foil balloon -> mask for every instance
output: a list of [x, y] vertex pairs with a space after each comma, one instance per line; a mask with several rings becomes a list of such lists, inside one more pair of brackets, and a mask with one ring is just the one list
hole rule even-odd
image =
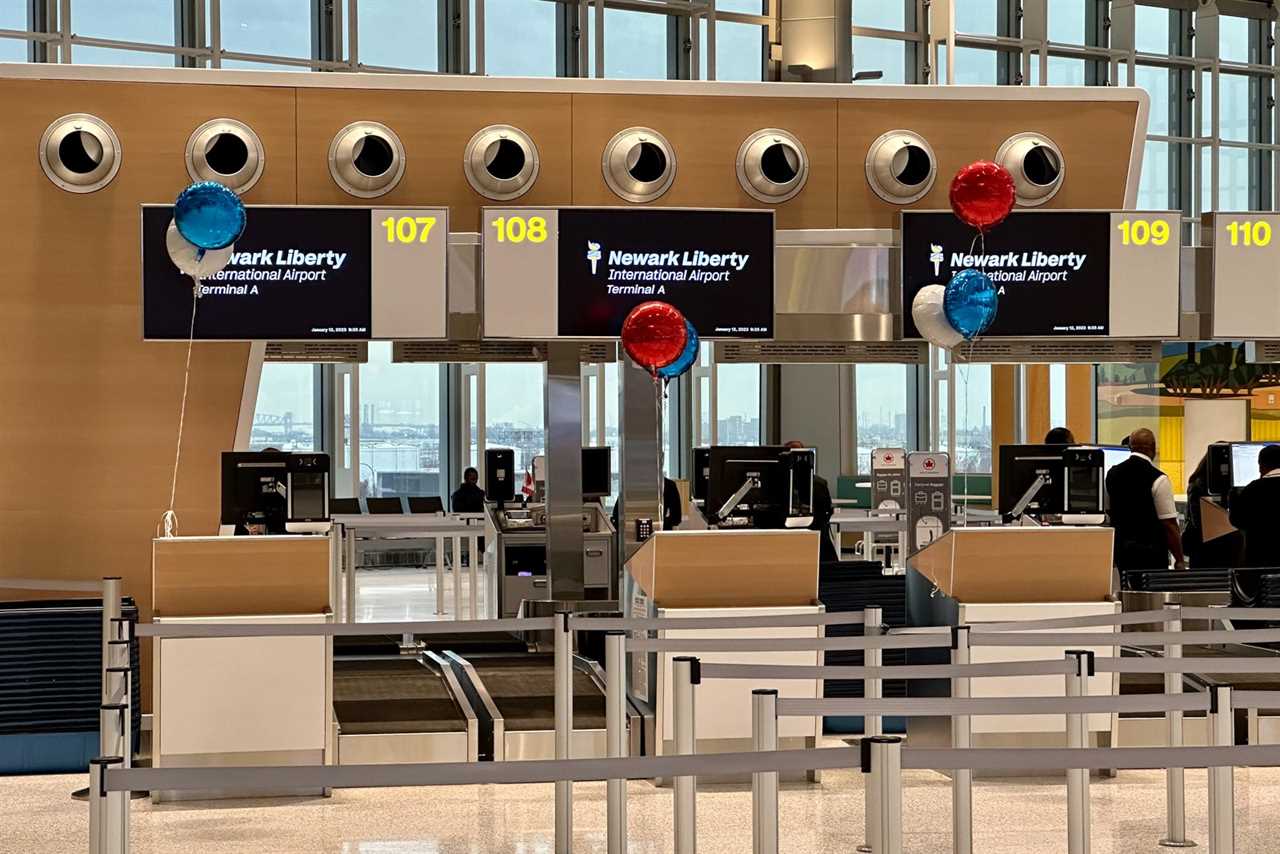
[[955, 274], [946, 287], [943, 306], [947, 321], [965, 340], [971, 340], [987, 330], [996, 317], [998, 305], [998, 292], [989, 277], [978, 270], [964, 269]]
[[198, 247], [182, 236], [175, 223], [171, 221], [166, 233], [166, 245], [169, 256], [175, 265], [182, 273], [197, 279], [205, 279], [221, 271], [229, 262], [235, 246], [230, 246], [219, 249], [207, 251]]
[[692, 324], [686, 320], [686, 343], [684, 349], [676, 359], [670, 364], [657, 370], [658, 377], [665, 380], [671, 380], [679, 377], [689, 370], [698, 360], [700, 343], [698, 335]]
[[216, 250], [231, 246], [243, 233], [246, 223], [246, 215], [243, 203], [233, 190], [212, 180], [190, 184], [178, 197], [174, 206], [174, 221], [182, 237], [202, 250]]
[[953, 178], [950, 189], [950, 203], [953, 211], [960, 220], [984, 233], [1004, 220], [1013, 209], [1015, 201], [1015, 190], [1013, 178], [1007, 169], [991, 161], [977, 161], [962, 168]]
[[912, 302], [912, 318], [917, 329], [922, 336], [935, 346], [947, 349], [954, 347], [963, 340], [963, 336], [951, 325], [946, 316], [944, 306], [946, 291], [944, 286], [935, 284], [927, 286], [918, 291]]
[[676, 361], [685, 349], [688, 337], [687, 321], [679, 310], [668, 303], [657, 301], [649, 301], [636, 306], [625, 318], [621, 332], [621, 340], [625, 351], [636, 364], [653, 374]]

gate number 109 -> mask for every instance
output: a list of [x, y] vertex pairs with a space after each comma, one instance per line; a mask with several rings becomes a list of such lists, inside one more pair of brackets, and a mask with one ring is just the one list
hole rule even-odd
[[1142, 219], [1135, 220], [1122, 220], [1117, 227], [1121, 233], [1122, 244], [1126, 246], [1130, 245], [1143, 246], [1150, 244], [1157, 246], [1166, 245], [1170, 237], [1170, 230], [1169, 223], [1164, 220], [1149, 221]]

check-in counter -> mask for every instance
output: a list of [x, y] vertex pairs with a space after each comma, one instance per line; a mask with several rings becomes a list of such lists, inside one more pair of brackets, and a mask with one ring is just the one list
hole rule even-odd
[[[626, 564], [624, 606], [631, 617], [693, 618], [698, 617], [741, 617], [817, 613], [823, 610], [817, 599], [819, 534], [809, 531], [661, 531], [645, 543]], [[690, 653], [677, 651], [629, 654], [629, 688], [632, 701], [652, 714], [654, 732], [647, 742], [659, 753], [673, 752], [672, 659], [683, 654], [694, 654], [704, 663], [760, 664], [816, 666], [823, 663], [821, 651]], [[781, 680], [772, 686], [749, 680], [705, 680], [699, 685], [696, 712], [699, 753], [749, 749], [751, 736], [751, 691], [763, 687], [776, 687], [783, 698], [822, 698], [822, 680]], [[823, 636], [822, 626], [726, 629], [662, 630], [658, 637], [670, 639], [729, 638], [810, 638]], [[789, 717], [778, 720], [780, 745], [789, 748], [813, 745], [821, 734], [821, 718]]]
[[[907, 596], [910, 622], [915, 625], [966, 625], [1119, 614], [1121, 606], [1112, 593], [1112, 564], [1113, 529], [1103, 527], [996, 527], [954, 529], [911, 557]], [[974, 746], [1036, 746], [1062, 744], [1066, 736], [1064, 715], [974, 716], [971, 720]], [[1103, 625], [1084, 628], [1041, 630], [1045, 633], [1116, 633], [1117, 645], [1082, 647], [1077, 644], [1025, 647], [981, 646], [972, 633], [971, 662], [984, 663], [1063, 659], [1068, 649], [1092, 650], [1099, 658], [1119, 655], [1120, 627]], [[987, 677], [971, 680], [972, 697], [1062, 697], [1065, 689], [1062, 676]], [[1088, 729], [1095, 739], [1104, 733], [1112, 744], [1118, 717], [1112, 713], [1088, 714]], [[1101, 672], [1087, 678], [1088, 695], [1118, 694], [1118, 675]], [[928, 741], [934, 721], [909, 721], [909, 735], [919, 735], [924, 729]]]
[[[277, 637], [156, 638], [153, 659], [153, 766], [158, 767], [237, 765], [311, 765], [334, 762], [332, 703], [332, 640], [324, 636], [281, 636]], [[153, 542], [154, 622], [159, 625], [223, 625], [241, 623], [326, 623], [331, 621], [330, 538], [325, 536], [159, 538]], [[239, 791], [181, 793], [182, 798], [238, 797]], [[177, 793], [153, 792], [154, 801], [176, 799]], [[292, 791], [267, 794], [318, 794]]]

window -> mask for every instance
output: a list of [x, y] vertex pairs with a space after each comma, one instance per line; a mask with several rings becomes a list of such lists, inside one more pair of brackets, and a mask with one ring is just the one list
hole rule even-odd
[[1247, 18], [1220, 15], [1218, 19], [1219, 25], [1219, 56], [1221, 60], [1226, 61], [1246, 63], [1251, 61], [1250, 54], [1250, 38], [1251, 20]]
[[[999, 58], [999, 52], [976, 48], [958, 47], [955, 53], [954, 83], [959, 84], [982, 85], [992, 85], [997, 83], [997, 62]], [[945, 79], [945, 53], [939, 64], [939, 74]]]
[[[1148, 133], [1152, 135], [1170, 135], [1170, 109], [1176, 109], [1176, 101], [1172, 101], [1173, 74], [1166, 68], [1140, 65], [1135, 68], [1134, 84], [1148, 91], [1151, 101], [1149, 114]], [[1122, 74], [1121, 81], [1127, 80]]]
[[[604, 41], [605, 77], [619, 79], [668, 79], [667, 50], [667, 17], [658, 14], [607, 8], [605, 12]], [[588, 66], [595, 77], [595, 15], [593, 9], [588, 12]]]
[[[234, 52], [305, 58], [311, 56], [311, 0], [221, 0], [221, 34], [223, 50]], [[223, 62], [224, 67], [232, 67], [232, 61]]]
[[961, 364], [955, 367], [955, 410], [956, 426], [953, 471], [969, 473], [988, 473], [992, 471], [991, 401], [991, 365]]
[[910, 450], [915, 448], [909, 433], [909, 375], [916, 369], [912, 366], [871, 364], [855, 365], [854, 385], [855, 389], [855, 419], [857, 443], [856, 473], [870, 473], [870, 454], [877, 448], [901, 447]]
[[1135, 46], [1137, 51], [1158, 54], [1168, 54], [1170, 50], [1172, 19], [1177, 13], [1168, 9], [1149, 6], [1137, 5], [1135, 9]]
[[965, 0], [955, 4], [955, 26], [956, 32], [962, 33], [988, 35], [996, 35], [998, 22], [997, 7], [998, 0]]
[[358, 37], [358, 62], [367, 65], [433, 71], [439, 67], [438, 40], [438, 0], [359, 0], [357, 29]]
[[717, 427], [716, 440], [719, 445], [759, 445], [762, 437], [760, 390], [761, 368], [755, 364], [725, 364], [715, 366], [717, 391], [716, 408]]
[[1082, 45], [1086, 44], [1085, 25], [1085, 3], [1080, 0], [1048, 0], [1048, 36], [1050, 41]]
[[[0, 61], [11, 62], [19, 62], [26, 61], [28, 57], [28, 41], [3, 38], [0, 41]], [[24, 24], [21, 28], [26, 28]]]
[[1065, 426], [1067, 422], [1067, 392], [1066, 388], [1067, 376], [1065, 364], [1050, 364], [1049, 369], [1049, 402], [1050, 406], [1049, 419], [1051, 427]]
[[[905, 83], [909, 80], [907, 67], [908, 57], [907, 42], [876, 37], [854, 36], [852, 44], [854, 72], [873, 71], [883, 71], [883, 78], [876, 82], [887, 83]], [[914, 72], [910, 72], [910, 78], [914, 83]]]
[[[758, 82], [763, 79], [764, 65], [764, 27], [730, 21], [718, 20], [716, 26], [716, 79], [722, 81], [743, 81]], [[704, 18], [700, 23], [700, 45], [699, 58], [701, 79], [707, 79], [709, 52], [707, 48], [707, 25]]]
[[369, 348], [369, 362], [360, 366], [359, 482], [361, 495], [376, 497], [442, 495], [440, 435], [439, 366], [434, 364], [391, 363], [391, 342], [371, 342]]
[[1081, 59], [1053, 56], [1049, 56], [1048, 61], [1048, 71], [1047, 80], [1049, 85], [1085, 85], [1085, 61]]
[[1147, 141], [1144, 146], [1144, 152], [1138, 192], [1138, 208], [1149, 210], [1165, 210], [1177, 208], [1170, 181], [1170, 152], [1173, 144], [1159, 141]]
[[556, 76], [555, 42], [556, 38], [556, 3], [539, 0], [485, 0], [486, 61], [486, 74], [500, 76]]
[[485, 439], [487, 448], [511, 448], [515, 450], [515, 468], [517, 472], [531, 471], [533, 457], [545, 453], [544, 389], [545, 381], [545, 365], [538, 363], [524, 364], [485, 364]]
[[[175, 4], [172, 0], [116, 0], [112, 2], [84, 2], [80, 0], [72, 4], [71, 20], [73, 32], [82, 36], [171, 46], [175, 40], [175, 28], [174, 24]], [[173, 57], [152, 53], [156, 60], [155, 64], [173, 65]], [[81, 63], [80, 51], [88, 49], [77, 46], [73, 50], [73, 60]]]
[[314, 418], [316, 405], [316, 367], [308, 364], [267, 362], [263, 365], [250, 436], [250, 450], [270, 448], [287, 451], [313, 451], [317, 449]]
[[853, 0], [853, 25], [903, 31], [908, 29], [907, 10], [907, 3], [893, 0]]

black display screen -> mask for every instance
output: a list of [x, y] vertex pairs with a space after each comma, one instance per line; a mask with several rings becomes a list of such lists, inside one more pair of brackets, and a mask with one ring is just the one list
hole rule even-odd
[[[288, 208], [254, 207], [249, 210], [248, 224], [225, 270], [203, 281], [194, 327], [196, 340], [276, 340], [369, 339], [372, 320], [370, 210], [365, 208]], [[176, 269], [166, 249], [166, 232], [173, 213], [169, 206], [144, 206], [142, 212], [143, 334], [149, 340], [186, 340], [191, 323], [193, 280]]]
[[558, 236], [558, 334], [567, 337], [618, 337], [626, 316], [636, 305], [649, 300], [665, 300], [681, 310], [701, 337], [772, 338], [774, 316], [774, 220], [772, 211], [647, 209], [560, 209]]
[[1109, 212], [1050, 211], [1040, 212], [1016, 211], [981, 240], [975, 241], [976, 232], [949, 212], [904, 212], [902, 216], [902, 263], [904, 338], [921, 338], [909, 311], [917, 291], [931, 284], [945, 285], [955, 273], [968, 267], [987, 273], [1000, 293], [996, 320], [983, 337], [1104, 336], [1109, 333], [1111, 217]]

